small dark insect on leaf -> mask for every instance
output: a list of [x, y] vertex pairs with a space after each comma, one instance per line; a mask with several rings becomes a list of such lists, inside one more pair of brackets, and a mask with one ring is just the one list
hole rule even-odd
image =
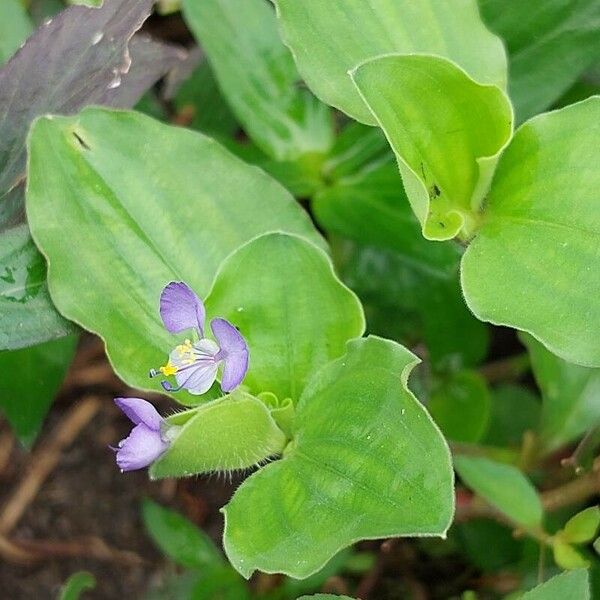
[[73, 135], [83, 149], [88, 150], [92, 149], [90, 147], [85, 141], [77, 132], [73, 132]]

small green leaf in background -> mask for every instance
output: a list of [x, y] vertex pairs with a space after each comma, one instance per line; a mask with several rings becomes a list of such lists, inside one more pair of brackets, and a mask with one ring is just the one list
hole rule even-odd
[[521, 339], [527, 347], [531, 358], [532, 369], [543, 397], [541, 416], [540, 435], [545, 451], [551, 451], [576, 440], [589, 430], [600, 423], [600, 368], [592, 369], [568, 363], [550, 352], [539, 342], [529, 335], [521, 334]]
[[33, 30], [33, 26], [21, 1], [22, 0], [4, 0], [0, 6], [0, 64], [4, 63], [10, 58], [30, 34]]
[[[185, 423], [167, 450], [151, 467], [149, 471], [151, 478], [180, 477], [215, 471], [230, 471], [254, 467], [274, 455], [281, 454], [285, 446], [286, 438], [275, 422], [266, 406], [258, 399], [237, 389], [231, 394], [220, 399], [202, 405], [189, 413], [193, 415]], [[173, 422], [177, 423], [186, 413], [173, 416]]]
[[600, 3], [595, 0], [488, 0], [479, 0], [483, 18], [494, 32], [505, 40], [509, 56], [509, 92], [515, 106], [518, 120], [522, 121], [550, 107], [588, 67], [600, 60]]
[[0, 352], [0, 371], [4, 374], [0, 381], [0, 413], [4, 414], [20, 441], [28, 447], [32, 444], [40, 429], [49, 408], [63, 380], [74, 355], [78, 336], [69, 336], [20, 350]]
[[506, 86], [506, 56], [500, 39], [489, 32], [480, 19], [476, 0], [397, 0], [393, 2], [386, 0], [349, 0], [330, 2], [319, 0], [276, 0], [284, 40], [294, 55], [301, 75], [313, 92], [325, 102], [345, 112], [355, 119], [368, 124], [376, 124], [373, 116], [353, 86], [347, 73], [364, 61], [384, 54], [429, 54], [448, 58], [465, 70], [475, 81], [494, 84], [502, 88]]
[[577, 549], [568, 543], [559, 538], [554, 541], [552, 547], [554, 560], [559, 567], [569, 570], [587, 568], [591, 565], [590, 561]]
[[583, 569], [557, 575], [549, 580], [526, 593], [522, 596], [522, 600], [590, 600], [590, 589], [588, 572]]
[[469, 239], [478, 225], [478, 212], [487, 192], [500, 154], [512, 135], [512, 108], [506, 94], [496, 86], [478, 84], [456, 65], [446, 59], [430, 56], [391, 55], [376, 58], [360, 64], [350, 75], [365, 102], [384, 131], [397, 156], [406, 192], [414, 212], [422, 226], [424, 237], [434, 240], [447, 240], [459, 235]]
[[162, 506], [146, 498], [142, 505], [142, 515], [146, 529], [154, 542], [164, 554], [180, 565], [189, 568], [204, 569], [224, 564], [224, 558], [210, 538], [199, 528], [178, 513]]
[[263, 0], [184, 0], [183, 4], [186, 20], [205, 51], [225, 96], [248, 134], [262, 150], [276, 160], [294, 159], [305, 153], [325, 153], [333, 143], [333, 120], [329, 109], [299, 85], [299, 77], [291, 54], [280, 39], [274, 8]]
[[94, 589], [96, 586], [96, 579], [91, 573], [84, 571], [80, 571], [70, 576], [63, 586], [59, 594], [59, 600], [79, 600], [82, 596], [83, 592]]
[[250, 349], [250, 365], [243, 383], [255, 394], [266, 391], [274, 393], [281, 401], [289, 397], [296, 403], [310, 377], [331, 360], [344, 354], [347, 340], [363, 335], [364, 329], [364, 318], [361, 305], [356, 296], [339, 281], [326, 254], [311, 243], [296, 236], [274, 233], [259, 237], [237, 250], [222, 264], [206, 302], [207, 315], [225, 317], [236, 325], [244, 336]]
[[[164, 391], [157, 380], [148, 380], [147, 369], [162, 365], [175, 340], [165, 330], [157, 313], [160, 290], [171, 280], [185, 280], [199, 296], [205, 298], [220, 264], [231, 252], [255, 236], [274, 229], [299, 234], [321, 246], [325, 245], [305, 214], [287, 191], [257, 168], [246, 165], [213, 140], [193, 131], [164, 125], [138, 113], [89, 108], [76, 117], [38, 119], [30, 137], [30, 168], [27, 204], [31, 233], [49, 261], [49, 285], [53, 301], [64, 315], [104, 338], [111, 361], [119, 376], [136, 388]], [[184, 392], [177, 396], [179, 401], [197, 403], [197, 399]]]
[[562, 530], [561, 537], [566, 541], [573, 544], [582, 544], [590, 542], [595, 538], [600, 527], [600, 509], [597, 505], [585, 509], [569, 519]]
[[565, 360], [586, 366], [600, 366], [600, 273], [596, 266], [600, 258], [600, 211], [597, 191], [600, 187], [600, 147], [596, 130], [600, 121], [600, 97], [594, 97], [580, 103], [533, 118], [519, 129], [501, 159], [486, 203], [485, 216], [481, 229], [464, 254], [461, 273], [463, 290], [469, 307], [480, 319], [530, 332], [548, 348]]
[[406, 387], [408, 375], [417, 361], [416, 357], [400, 345], [379, 337], [349, 341], [347, 354], [324, 367], [309, 382], [297, 406], [293, 441], [282, 459], [264, 467], [244, 482], [224, 509], [225, 519], [224, 546], [230, 562], [246, 578], [255, 570], [284, 573], [302, 579], [317, 571], [339, 550], [359, 540], [407, 535], [444, 536], [452, 519], [454, 504], [453, 479], [448, 446], [424, 408]]
[[534, 487], [521, 471], [513, 466], [496, 462], [482, 457], [461, 455], [454, 457], [454, 465], [457, 472], [466, 485], [489, 503], [518, 524], [528, 528], [535, 528], [540, 526], [543, 517], [541, 501]]
[[432, 394], [427, 406], [432, 416], [446, 437], [451, 440], [457, 442], [475, 443], [481, 440], [488, 428], [491, 402], [489, 389], [484, 378], [476, 372], [470, 371], [462, 371], [450, 375]]
[[540, 423], [541, 403], [538, 397], [527, 388], [511, 384], [504, 384], [492, 390], [490, 422], [487, 433], [484, 439], [487, 445], [498, 446], [519, 446], [523, 441], [523, 436], [526, 431], [537, 431]]

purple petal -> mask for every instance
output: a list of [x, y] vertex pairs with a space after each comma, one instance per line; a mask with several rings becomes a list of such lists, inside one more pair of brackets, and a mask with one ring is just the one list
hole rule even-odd
[[[218, 367], [217, 361], [209, 358], [204, 361], [198, 362], [188, 370], [179, 371], [175, 376], [179, 387], [185, 389], [190, 393], [194, 395], [201, 395], [208, 391], [216, 379]], [[164, 388], [168, 391], [177, 391], [175, 390]]]
[[160, 314], [166, 329], [172, 333], [177, 333], [187, 329], [196, 328], [198, 329], [200, 337], [203, 337], [203, 333], [205, 317], [205, 309], [202, 301], [184, 282], [171, 282], [163, 289], [160, 299]]
[[240, 333], [231, 323], [224, 319], [220, 318], [216, 318], [211, 321], [211, 328], [220, 348], [220, 352], [217, 356], [223, 361], [224, 366], [221, 384], [221, 389], [225, 392], [230, 392], [240, 384], [244, 378], [248, 367], [248, 348], [245, 339]]
[[142, 423], [154, 431], [159, 431], [163, 419], [152, 404], [140, 398], [115, 398], [115, 403], [133, 423], [137, 425]]
[[143, 468], [151, 464], [168, 448], [169, 444], [163, 441], [161, 437], [160, 432], [149, 428], [142, 423], [135, 426], [129, 436], [120, 442], [116, 454], [116, 462], [121, 471], [131, 471]]

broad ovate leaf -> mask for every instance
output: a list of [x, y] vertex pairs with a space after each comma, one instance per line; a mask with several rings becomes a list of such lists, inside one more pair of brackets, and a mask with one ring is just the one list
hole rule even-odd
[[600, 97], [593, 98], [554, 112], [535, 117], [520, 128], [501, 159], [487, 200], [483, 222], [478, 234], [469, 246], [462, 260], [462, 287], [469, 307], [480, 319], [529, 332], [553, 352], [567, 361], [591, 367], [600, 365], [600, 271], [597, 267], [600, 259], [600, 199], [597, 192], [600, 187], [598, 128], [600, 121]]
[[512, 107], [505, 93], [496, 86], [477, 83], [456, 65], [444, 58], [413, 55], [388, 55], [361, 63], [351, 74], [356, 87], [384, 132], [396, 154], [408, 198], [415, 214], [421, 223], [424, 237], [434, 240], [447, 240], [459, 235], [467, 239], [478, 226], [479, 209], [487, 191], [500, 154], [512, 135]]
[[348, 72], [361, 62], [385, 54], [428, 54], [446, 58], [461, 66], [474, 80], [504, 88], [506, 84], [506, 57], [501, 41], [486, 28], [480, 19], [476, 0], [331, 0], [275, 0], [284, 38], [294, 55], [300, 73], [311, 89], [318, 97], [363, 123], [376, 124], [375, 119], [348, 77]]
[[248, 134], [265, 153], [277, 160], [294, 159], [306, 153], [325, 153], [333, 142], [333, 120], [328, 107], [320, 102], [307, 90], [298, 85], [299, 77], [292, 56], [281, 40], [273, 7], [263, 0], [185, 0], [183, 4], [186, 20], [205, 51], [225, 96]]
[[232, 322], [244, 336], [250, 349], [250, 364], [244, 383], [253, 393], [272, 392], [281, 400], [290, 398], [296, 403], [310, 377], [325, 364], [343, 354], [348, 340], [363, 334], [364, 318], [359, 300], [334, 274], [331, 262], [327, 255], [313, 244], [296, 236], [280, 233], [272, 233], [257, 238], [233, 253], [221, 267], [206, 302], [208, 316], [221, 316]]
[[541, 525], [543, 511], [540, 499], [534, 487], [522, 472], [514, 466], [493, 461], [483, 457], [460, 455], [454, 457], [454, 465], [457, 472], [465, 484], [489, 503], [512, 520], [522, 526], [528, 528], [535, 528]]
[[[115, 371], [132, 386], [163, 391], [158, 381], [147, 379], [147, 369], [163, 364], [175, 341], [165, 330], [158, 315], [158, 298], [164, 285], [173, 280], [186, 281], [200, 297], [205, 297], [221, 262], [239, 246], [265, 231], [282, 230], [305, 236], [318, 244], [323, 244], [306, 215], [283, 188], [258, 169], [245, 165], [214, 141], [194, 132], [165, 125], [137, 113], [89, 108], [76, 117], [42, 118], [34, 125], [29, 145], [28, 217], [34, 239], [49, 262], [49, 288], [53, 300], [63, 315], [104, 338]], [[186, 402], [187, 391], [177, 397]]]
[[424, 408], [407, 388], [407, 377], [418, 359], [402, 346], [382, 338], [370, 337], [349, 342], [347, 354], [328, 364], [311, 379], [298, 404], [293, 439], [281, 460], [264, 467], [244, 482], [224, 510], [226, 522], [224, 537], [225, 550], [232, 565], [247, 578], [256, 570], [285, 573], [301, 579], [317, 571], [339, 550], [359, 540], [395, 536], [445, 535], [453, 516], [453, 479], [448, 446]]
[[587, 431], [600, 423], [600, 368], [588, 368], [569, 363], [551, 353], [539, 342], [529, 335], [522, 334], [521, 338], [529, 350], [533, 372], [542, 394], [542, 404], [540, 430], [541, 442], [546, 450], [551, 451], [574, 441]]
[[600, 3], [596, 0], [577, 0], [566, 2], [562, 0], [479, 0], [483, 18], [493, 31], [505, 40], [509, 56], [509, 92], [515, 106], [517, 117], [521, 121], [549, 108], [586, 70], [600, 59]]
[[[172, 428], [182, 428], [168, 433], [173, 440], [169, 448], [150, 468], [150, 476], [154, 479], [168, 477], [182, 477], [217, 471], [229, 471], [250, 468], [283, 451], [286, 441], [285, 435], [278, 427], [265, 404], [255, 397], [240, 390], [217, 400], [204, 404], [190, 412], [176, 415], [169, 421]], [[178, 424], [184, 417], [188, 419], [182, 425]]]

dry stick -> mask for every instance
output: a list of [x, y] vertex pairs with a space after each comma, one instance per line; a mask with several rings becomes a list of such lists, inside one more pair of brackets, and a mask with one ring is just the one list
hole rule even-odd
[[15, 443], [15, 437], [10, 429], [0, 434], [0, 475], [5, 471], [10, 459]]
[[38, 448], [32, 455], [29, 461], [30, 469], [16, 489], [6, 502], [0, 516], [0, 535], [6, 536], [16, 525], [29, 505], [34, 499], [40, 487], [59, 462], [63, 449], [71, 444], [85, 425], [92, 419], [101, 406], [101, 401], [96, 397], [88, 396], [74, 406], [63, 420], [56, 427], [50, 440]]

